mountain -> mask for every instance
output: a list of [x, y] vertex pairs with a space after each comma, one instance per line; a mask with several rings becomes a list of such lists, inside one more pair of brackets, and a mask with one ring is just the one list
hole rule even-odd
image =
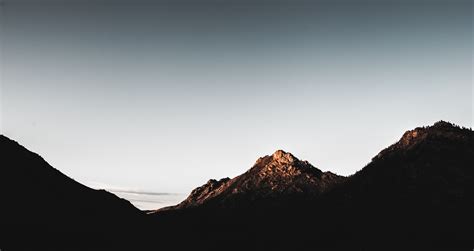
[[[472, 182], [474, 175], [474, 167], [473, 163], [474, 157], [474, 134], [472, 130], [459, 127], [447, 122], [441, 121], [429, 127], [419, 127], [404, 133], [400, 140], [382, 151], [364, 168], [352, 176], [349, 182], [343, 186], [339, 187], [338, 190], [350, 188], [351, 194], [360, 194], [366, 197], [368, 193], [384, 191], [388, 193], [400, 194], [405, 193], [409, 194], [420, 193], [427, 202], [439, 203], [440, 196], [454, 198], [469, 198], [470, 202], [474, 202], [474, 197], [470, 197], [474, 189], [468, 185]], [[370, 188], [377, 186], [377, 190]]]
[[299, 160], [290, 153], [280, 150], [271, 155], [259, 158], [253, 166], [247, 172], [232, 179], [226, 178], [218, 180], [211, 179], [204, 185], [193, 190], [187, 199], [176, 206], [161, 209], [160, 211], [181, 209], [204, 206], [233, 207], [242, 207], [262, 202], [271, 199], [280, 199], [302, 197], [315, 197], [325, 192], [334, 186], [345, 181], [344, 177], [328, 172], [323, 172], [313, 166], [308, 162]]
[[320, 171], [307, 162], [299, 160], [289, 153], [278, 151], [273, 155], [260, 158], [250, 170], [233, 179], [212, 180], [193, 191], [187, 199], [176, 206], [163, 209], [152, 213], [156, 220], [169, 229], [187, 236], [191, 243], [206, 243], [216, 248], [232, 243], [232, 247], [236, 250], [249, 248], [245, 245], [251, 243], [253, 248], [285, 250], [344, 249], [350, 248], [362, 250], [395, 249], [442, 249], [455, 250], [473, 247], [474, 177], [474, 134], [472, 130], [459, 127], [448, 122], [440, 121], [431, 126], [418, 128], [405, 132], [399, 141], [383, 150], [365, 167], [347, 178]]
[[474, 131], [441, 121], [431, 126], [418, 128], [405, 132], [399, 140], [372, 158], [371, 162], [355, 174], [345, 177], [319, 170], [306, 161], [300, 160], [290, 153], [279, 150], [269, 156], [262, 157], [246, 172], [232, 179], [212, 180], [192, 191], [188, 198], [178, 205], [146, 213], [135, 208], [127, 201], [105, 191], [91, 189], [71, 179], [52, 167], [39, 156], [4, 136], [0, 136], [1, 165], [0, 170], [0, 250], [148, 250], [152, 249], [175, 250], [421, 250], [473, 250], [474, 216]]
[[395, 242], [406, 245], [415, 243], [425, 248], [439, 248], [453, 250], [460, 248], [472, 248], [474, 232], [471, 228], [474, 224], [474, 131], [444, 121], [440, 121], [431, 126], [415, 128], [404, 133], [398, 142], [381, 151], [367, 166], [352, 176], [343, 184], [334, 189], [319, 202], [335, 213], [351, 211], [352, 217], [344, 217], [344, 228], [349, 232], [354, 232], [353, 236], [357, 241], [365, 244], [373, 242]]
[[0, 197], [2, 202], [0, 208], [0, 250], [13, 250], [20, 249], [24, 245], [37, 250], [57, 248], [61, 250], [72, 245], [79, 249], [91, 248], [91, 246], [104, 248], [114, 246], [114, 242], [109, 240], [120, 236], [124, 228], [136, 226], [136, 224], [144, 219], [144, 213], [137, 209], [127, 201], [103, 190], [95, 190], [87, 187], [75, 181], [52, 167], [38, 155], [29, 151], [15, 142], [0, 134], [0, 151], [1, 155], [0, 180]]

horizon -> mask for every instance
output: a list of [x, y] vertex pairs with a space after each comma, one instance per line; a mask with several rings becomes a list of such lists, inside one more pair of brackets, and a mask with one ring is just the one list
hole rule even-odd
[[208, 180], [237, 176], [252, 166], [256, 159], [282, 149], [322, 170], [347, 176], [361, 169], [380, 151], [398, 140], [405, 131], [444, 120], [465, 127], [473, 126], [472, 47], [472, 2], [458, 0], [451, 3], [422, 1], [342, 1], [286, 2], [258, 1], [227, 5], [206, 1], [177, 4], [166, 2], [129, 5], [94, 4], [90, 1], [54, 1], [38, 4], [25, 0], [6, 0], [0, 7], [0, 132], [40, 155], [55, 168], [83, 184], [115, 189], [117, 193], [135, 191], [165, 193], [185, 195]]

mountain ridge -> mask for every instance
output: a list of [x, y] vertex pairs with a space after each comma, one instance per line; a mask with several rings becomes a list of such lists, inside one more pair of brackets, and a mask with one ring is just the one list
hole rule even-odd
[[[219, 180], [211, 179], [205, 184], [193, 190], [189, 196], [182, 202], [177, 205], [156, 210], [161, 211], [188, 208], [214, 203], [218, 200], [225, 200], [218, 206], [230, 206], [225, 204], [235, 198], [243, 196], [250, 195], [245, 201], [255, 201], [283, 196], [296, 196], [307, 195], [316, 196], [322, 193], [334, 185], [343, 181], [346, 178], [330, 172], [323, 172], [310, 164], [309, 162], [300, 160], [290, 153], [280, 150], [276, 150], [273, 154], [258, 158], [254, 165], [248, 170], [242, 174], [231, 179], [227, 177]], [[238, 202], [231, 202], [234, 204]]]
[[414, 129], [406, 131], [398, 141], [386, 148], [379, 152], [373, 159], [379, 158], [393, 150], [398, 149], [398, 150], [403, 149], [407, 150], [425, 140], [432, 139], [436, 137], [441, 137], [455, 139], [459, 139], [467, 136], [458, 133], [460, 132], [472, 132], [472, 129], [459, 126], [455, 124], [441, 120], [434, 123], [432, 126], [418, 127]]
[[[474, 134], [471, 129], [463, 128], [447, 122], [440, 121], [431, 126], [421, 127], [406, 131], [398, 141], [379, 152], [371, 162], [330, 189], [318, 194], [299, 197], [296, 193], [286, 198], [283, 193], [276, 197], [262, 197], [260, 189], [251, 186], [245, 187], [246, 182], [234, 183], [250, 189], [238, 196], [217, 196], [191, 206], [183, 205], [153, 212], [151, 216], [161, 223], [166, 225], [175, 233], [186, 233], [192, 243], [199, 243], [204, 237], [219, 248], [233, 242], [234, 251], [248, 248], [247, 244], [252, 242], [252, 247], [280, 250], [348, 249], [371, 250], [389, 249], [400, 250], [447, 250], [468, 249], [474, 245], [472, 238], [474, 221], [474, 190], [471, 186], [474, 182]], [[273, 161], [272, 157], [266, 156], [259, 159], [251, 169], [233, 179], [254, 180], [247, 175], [258, 177], [259, 170], [265, 170], [266, 165]], [[218, 190], [233, 191], [223, 185], [230, 181], [226, 179], [221, 182], [215, 181]], [[286, 155], [282, 162], [292, 163], [292, 155]], [[304, 231], [284, 231], [288, 229], [308, 229]], [[259, 197], [257, 201], [252, 200], [254, 196]], [[284, 155], [283, 151], [276, 155]]]
[[319, 170], [308, 162], [297, 158], [293, 154], [280, 150], [258, 159], [250, 169], [235, 178], [212, 179], [202, 186], [194, 189], [188, 198], [176, 206], [150, 212], [141, 212], [126, 201], [104, 191], [90, 189], [68, 177], [49, 165], [43, 158], [4, 136], [0, 136], [0, 149], [2, 164], [0, 171], [0, 195], [4, 203], [0, 209], [0, 233], [0, 248], [7, 250], [42, 249], [73, 250], [147, 250], [159, 241], [160, 246], [175, 250], [203, 249], [222, 250], [270, 249], [275, 250], [353, 249], [366, 250], [395, 249], [412, 249], [425, 250], [469, 248], [473, 247], [474, 203], [474, 134], [472, 130], [441, 121], [431, 126], [406, 131], [398, 141], [379, 152], [372, 161], [354, 174], [346, 177]]
[[[306, 160], [300, 160], [291, 153], [280, 150], [275, 151], [272, 155], [268, 155], [258, 158], [253, 166], [244, 173], [233, 178], [226, 177], [219, 180], [211, 179], [205, 184], [193, 190], [189, 196], [183, 201], [177, 205], [163, 208], [156, 210], [156, 212], [171, 210], [176, 210], [203, 206], [211, 202], [215, 204], [223, 204], [228, 203], [237, 204], [242, 202], [229, 202], [230, 199], [225, 197], [238, 197], [234, 194], [244, 194], [250, 189], [254, 190], [255, 194], [243, 200], [250, 201], [288, 195], [297, 196], [298, 193], [313, 196], [318, 196], [328, 191], [331, 187], [339, 184], [351, 179], [367, 167], [370, 169], [371, 163], [386, 158], [394, 153], [406, 152], [414, 148], [425, 141], [429, 140], [433, 141], [437, 138], [447, 138], [453, 140], [461, 140], [461, 142], [468, 140], [462, 132], [473, 132], [470, 129], [458, 126], [452, 123], [441, 120], [431, 126], [419, 127], [405, 132], [399, 140], [388, 147], [380, 151], [377, 155], [372, 158], [372, 162], [365, 167], [353, 174], [348, 176], [340, 176], [329, 171], [323, 172], [313, 166]], [[294, 177], [301, 174], [307, 175], [307, 179], [303, 178], [295, 181], [298, 186], [294, 186], [290, 183], [284, 183], [284, 179]], [[269, 184], [274, 196], [257, 191], [263, 187], [267, 189]], [[307, 186], [304, 191], [301, 189], [303, 184], [312, 184], [315, 190], [307, 189], [312, 186]], [[309, 176], [316, 178], [309, 180]], [[319, 188], [317, 182], [321, 183]], [[217, 203], [216, 200], [223, 200]], [[279, 185], [279, 180], [282, 181]]]

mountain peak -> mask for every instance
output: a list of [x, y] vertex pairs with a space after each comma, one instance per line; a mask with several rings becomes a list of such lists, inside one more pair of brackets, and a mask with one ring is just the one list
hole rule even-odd
[[291, 154], [282, 150], [278, 150], [273, 153], [271, 157], [275, 161], [283, 163], [293, 163], [299, 160]]
[[469, 141], [468, 137], [469, 133], [467, 132], [473, 132], [469, 129], [461, 127], [452, 123], [441, 120], [432, 125], [423, 127], [418, 127], [414, 129], [406, 131], [400, 139], [400, 140], [387, 148], [381, 151], [374, 159], [381, 158], [399, 151], [407, 151], [425, 143], [429, 143], [431, 146], [440, 146], [447, 141], [453, 141], [464, 142]]
[[259, 177], [259, 178], [266, 179], [278, 180], [287, 179], [291, 179], [294, 177], [303, 175], [305, 173], [310, 173], [311, 176], [320, 176], [322, 172], [318, 169], [313, 166], [307, 161], [302, 161], [297, 158], [292, 154], [288, 152], [281, 150], [276, 150], [271, 156], [267, 156], [259, 158], [253, 167], [249, 170], [247, 172]]
[[433, 124], [432, 128], [453, 128], [458, 127], [455, 124], [442, 120], [439, 121]]
[[205, 184], [193, 190], [187, 199], [176, 206], [160, 209], [159, 211], [174, 209], [195, 207], [211, 203], [218, 206], [230, 206], [274, 198], [283, 197], [307, 195], [317, 196], [331, 188], [336, 184], [343, 182], [345, 178], [329, 172], [323, 172], [310, 164], [308, 161], [301, 161], [290, 153], [282, 150], [278, 150], [272, 154], [259, 158], [253, 166], [243, 174], [232, 179], [226, 178], [219, 180], [210, 180]]
[[404, 147], [412, 145], [420, 142], [424, 140], [429, 137], [434, 138], [446, 138], [455, 137], [461, 135], [463, 130], [466, 130], [452, 123], [441, 120], [431, 126], [423, 127], [418, 127], [412, 130], [405, 132], [399, 142], [398, 141], [399, 146]]

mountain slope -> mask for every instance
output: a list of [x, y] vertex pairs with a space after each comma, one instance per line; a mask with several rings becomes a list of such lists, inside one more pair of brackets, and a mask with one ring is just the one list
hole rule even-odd
[[[65, 244], [69, 247], [74, 242], [79, 247], [84, 244], [89, 248], [91, 243], [98, 244], [92, 240], [104, 239], [112, 233], [117, 234], [126, 226], [132, 226], [143, 219], [143, 213], [134, 207], [127, 201], [103, 190], [97, 190], [91, 189], [71, 179], [52, 167], [38, 155], [29, 151], [15, 142], [2, 135], [0, 139], [0, 156], [2, 164], [0, 168], [0, 196], [2, 203], [0, 210], [1, 234], [0, 241], [1, 247], [10, 250], [6, 246], [11, 245], [16, 248], [34, 243], [34, 247], [43, 248]], [[18, 241], [18, 238], [26, 238], [31, 242]]]
[[474, 206], [474, 131], [459, 127], [447, 122], [441, 121], [429, 127], [419, 127], [404, 133], [398, 142], [381, 151], [366, 167], [350, 177], [345, 183], [329, 192], [317, 204], [324, 205], [325, 209], [339, 215], [346, 211], [352, 213], [342, 218], [346, 231], [354, 233], [352, 237], [363, 243], [371, 243], [375, 238], [380, 242], [392, 242], [396, 239], [401, 244], [433, 245], [443, 249], [469, 248], [474, 245], [472, 237], [474, 233], [472, 229]]
[[372, 193], [380, 193], [393, 194], [393, 196], [401, 196], [404, 192], [406, 197], [412, 197], [415, 193], [423, 196], [416, 201], [422, 199], [430, 203], [440, 203], [442, 199], [449, 198], [453, 199], [458, 198], [468, 199], [470, 203], [474, 205], [473, 187], [469, 186], [474, 179], [474, 134], [471, 130], [461, 128], [447, 122], [441, 121], [429, 127], [421, 127], [405, 132], [399, 141], [380, 152], [368, 165], [351, 177], [347, 183], [337, 189], [353, 196], [359, 195], [366, 196]]
[[292, 197], [310, 197], [317, 196], [330, 189], [335, 185], [343, 182], [345, 178], [329, 172], [323, 172], [313, 166], [308, 162], [299, 160], [290, 153], [279, 150], [272, 155], [259, 158], [253, 166], [247, 172], [232, 179], [224, 178], [218, 181], [212, 179], [202, 186], [192, 191], [188, 198], [176, 206], [162, 209], [161, 211], [168, 210], [189, 208], [203, 206], [234, 207], [242, 207], [246, 205], [252, 204], [271, 199], [280, 199]]

